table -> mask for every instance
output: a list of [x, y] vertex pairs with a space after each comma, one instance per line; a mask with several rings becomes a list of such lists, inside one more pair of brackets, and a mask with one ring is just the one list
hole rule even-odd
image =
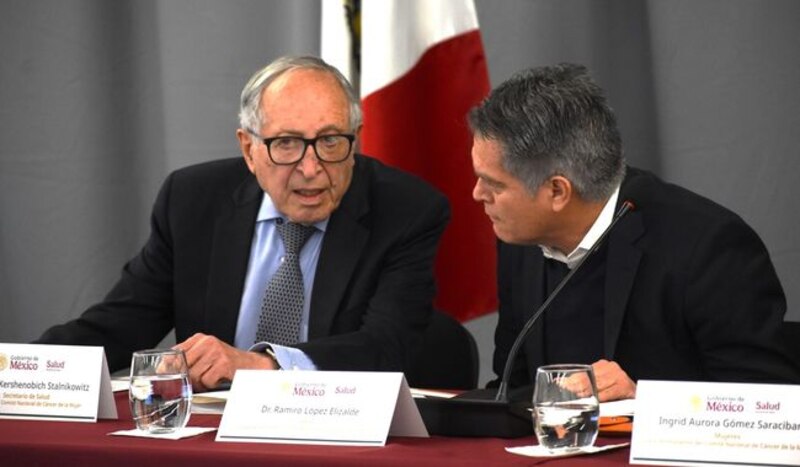
[[[533, 444], [534, 438], [503, 439], [493, 438], [461, 438], [433, 437], [426, 439], [390, 437], [385, 447], [300, 446], [296, 445], [215, 442], [215, 432], [175, 441], [106, 435], [110, 432], [133, 428], [126, 392], [119, 392], [115, 394], [119, 420], [103, 420], [93, 423], [10, 420], [0, 420], [0, 463], [4, 466], [110, 466], [114, 467], [156, 465], [189, 465], [193, 467], [229, 465], [239, 467], [277, 465], [342, 466], [363, 465], [378, 466], [439, 465], [482, 466], [493, 465], [604, 466], [627, 465], [629, 456], [629, 447], [598, 454], [557, 460], [525, 457], [507, 453], [503, 447]], [[221, 416], [193, 414], [188, 425], [218, 427]], [[625, 438], [601, 438], [597, 445], [625, 442]]]

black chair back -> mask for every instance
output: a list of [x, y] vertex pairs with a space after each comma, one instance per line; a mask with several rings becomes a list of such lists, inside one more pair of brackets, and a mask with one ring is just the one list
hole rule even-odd
[[479, 359], [477, 345], [472, 335], [454, 318], [440, 311], [435, 311], [428, 327], [423, 337], [423, 342], [416, 360], [405, 374], [409, 385], [416, 388], [441, 389], [473, 389], [477, 387], [479, 368]]
[[781, 340], [783, 345], [794, 359], [795, 364], [800, 368], [800, 322], [784, 321], [781, 331]]

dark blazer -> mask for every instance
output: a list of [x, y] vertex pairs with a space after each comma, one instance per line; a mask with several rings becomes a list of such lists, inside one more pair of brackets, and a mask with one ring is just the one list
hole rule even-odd
[[[777, 346], [777, 337], [786, 308], [785, 297], [766, 248], [755, 232], [737, 215], [711, 201], [677, 186], [665, 183], [647, 172], [629, 167], [620, 191], [617, 209], [624, 200], [631, 200], [637, 207], [620, 221], [607, 238], [604, 309], [604, 358], [618, 362], [633, 380], [645, 379], [770, 382], [800, 382], [800, 370]], [[495, 339], [494, 370], [501, 376], [511, 345], [525, 322], [543, 302], [543, 256], [539, 246], [517, 246], [498, 242], [499, 319]], [[544, 363], [541, 342], [543, 330], [540, 319], [532, 330], [512, 368], [511, 386], [531, 385], [536, 368]], [[545, 313], [559, 313], [557, 307]]]
[[[46, 330], [38, 343], [104, 345], [111, 370], [129, 366], [132, 351], [155, 346], [174, 327], [178, 343], [198, 332], [209, 333], [228, 343], [233, 342], [257, 213], [264, 193], [241, 157], [205, 163], [175, 171], [166, 179], [153, 208], [150, 237], [140, 253], [124, 266], [120, 279], [103, 301], [93, 306], [74, 321]], [[322, 245], [311, 297], [308, 342], [297, 345], [322, 369], [351, 370], [401, 370], [411, 358], [431, 315], [435, 289], [432, 266], [438, 242], [449, 218], [449, 207], [444, 196], [420, 180], [367, 157], [356, 154], [351, 186], [330, 219]]]

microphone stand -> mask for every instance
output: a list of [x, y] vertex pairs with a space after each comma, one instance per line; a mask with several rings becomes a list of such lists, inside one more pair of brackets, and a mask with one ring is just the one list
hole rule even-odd
[[593, 255], [599, 246], [605, 239], [619, 220], [629, 211], [634, 209], [633, 202], [625, 200], [622, 204], [611, 223], [594, 243], [583, 257], [579, 261], [574, 268], [570, 269], [566, 275], [538, 309], [525, 324], [515, 340], [509, 353], [495, 400], [498, 401], [506, 401], [508, 397], [508, 390], [511, 368], [515, 357], [524, 341], [539, 318], [549, 306], [551, 302], [555, 299], [566, 284], [570, 281], [572, 276], [577, 272], [588, 258]]
[[532, 434], [533, 430], [530, 408], [530, 402], [510, 402], [508, 396], [510, 375], [514, 360], [520, 348], [536, 322], [587, 259], [594, 253], [622, 217], [635, 208], [631, 201], [625, 200], [621, 205], [611, 223], [576, 265], [567, 274], [543, 303], [525, 324], [515, 340], [509, 352], [499, 387], [495, 393], [490, 389], [478, 389], [450, 399], [422, 398], [415, 399], [426, 426], [431, 434], [450, 436], [465, 436], [513, 438]]

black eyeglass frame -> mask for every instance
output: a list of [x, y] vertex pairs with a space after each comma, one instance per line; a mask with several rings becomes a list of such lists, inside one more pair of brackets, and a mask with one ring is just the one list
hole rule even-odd
[[[313, 138], [306, 138], [299, 136], [285, 135], [266, 138], [249, 129], [247, 131], [252, 135], [261, 140], [267, 149], [268, 156], [273, 164], [286, 166], [295, 165], [302, 161], [309, 146], [312, 146], [315, 154], [318, 160], [325, 163], [340, 163], [346, 161], [350, 156], [353, 147], [353, 143], [356, 138], [355, 134], [343, 133], [324, 134]], [[305, 144], [297, 160], [290, 162], [278, 162], [272, 156], [270, 147], [272, 142], [278, 140], [287, 138], [301, 141]], [[324, 138], [333, 137], [344, 137], [348, 142], [348, 149], [343, 158], [338, 160], [330, 160], [321, 156], [316, 146], [316, 142]]]

